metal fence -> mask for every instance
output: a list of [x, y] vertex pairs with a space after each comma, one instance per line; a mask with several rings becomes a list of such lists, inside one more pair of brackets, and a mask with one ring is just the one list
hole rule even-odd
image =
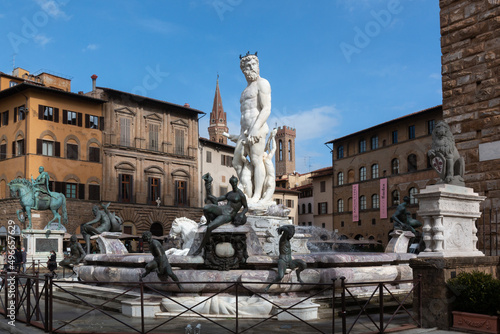
[[[362, 316], [368, 317], [374, 326], [371, 331], [382, 333], [386, 332], [395, 316], [403, 310], [408, 320], [414, 323], [413, 327], [421, 327], [421, 319], [405, 306], [415, 293], [421, 293], [421, 279], [384, 282], [356, 283], [347, 283], [342, 276], [339, 283], [336, 279], [330, 284], [311, 284], [306, 283], [302, 285], [314, 285], [314, 289], [305, 297], [296, 298], [293, 303], [283, 306], [274, 301], [267, 295], [254, 291], [253, 286], [257, 285], [262, 286], [263, 282], [180, 282], [181, 285], [198, 284], [223, 285], [219, 292], [212, 294], [196, 304], [189, 306], [179, 303], [171, 294], [159, 289], [159, 284], [176, 284], [176, 282], [139, 282], [132, 284], [128, 282], [99, 282], [99, 286], [106, 285], [122, 288], [121, 292], [110, 299], [97, 303], [84, 296], [78, 295], [69, 290], [67, 281], [55, 280], [48, 273], [43, 276], [11, 273], [1, 275], [2, 281], [0, 288], [0, 312], [5, 318], [23, 322], [28, 326], [34, 326], [50, 333], [95, 333], [92, 324], [105, 323], [113, 332], [128, 333], [156, 333], [167, 329], [170, 334], [173, 328], [179, 329], [186, 321], [182, 316], [190, 313], [214, 328], [219, 328], [220, 332], [237, 333], [252, 333], [265, 331], [269, 322], [280, 314], [286, 313], [309, 332], [320, 333], [335, 333], [337, 324], [337, 332], [349, 333], [360, 320]], [[174, 315], [170, 315], [165, 319], [148, 319], [145, 315], [145, 291], [152, 292], [159, 297], [168, 299], [180, 306], [183, 310]], [[223, 319], [200, 313], [195, 309], [199, 305], [225, 292], [235, 296], [235, 314], [227, 316]], [[325, 297], [331, 301], [331, 318], [312, 321], [304, 321], [293, 312], [295, 307], [318, 297], [325, 301]], [[250, 295], [258, 297], [272, 305], [274, 310], [271, 315], [256, 319], [245, 319], [240, 315], [238, 299]], [[140, 317], [130, 318], [120, 313], [107, 310], [105, 306], [131, 291], [137, 292], [140, 303]], [[61, 306], [53, 294], [56, 289], [58, 294], [66, 294], [77, 302], [68, 316], [68, 306]], [[393, 294], [388, 287], [396, 284], [413, 284], [411, 291], [403, 296]], [[373, 286], [374, 290], [369, 298], [361, 299], [351, 292], [353, 288]], [[348, 317], [347, 304], [359, 308], [358, 316]], [[389, 299], [397, 302], [397, 308], [389, 314], [385, 306]], [[378, 317], [367, 311], [367, 306], [375, 301]], [[278, 283], [284, 286], [301, 285], [301, 283]], [[96, 285], [96, 282], [78, 282], [78, 284]], [[110, 332], [102, 328], [99, 332]], [[422, 309], [420, 305], [418, 315]]]

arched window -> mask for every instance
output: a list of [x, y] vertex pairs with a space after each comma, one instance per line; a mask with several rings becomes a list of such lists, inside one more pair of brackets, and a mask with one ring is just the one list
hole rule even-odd
[[344, 212], [344, 203], [343, 199], [339, 199], [337, 202], [337, 210], [340, 214], [340, 212]]
[[396, 157], [395, 159], [393, 159], [391, 163], [392, 169], [392, 173], [393, 175], [398, 174], [399, 174], [399, 161]]
[[150, 232], [151, 232], [153, 236], [163, 236], [163, 228], [162, 224], [158, 222], [154, 222], [151, 226], [150, 228]]
[[392, 205], [399, 205], [400, 203], [400, 195], [398, 190], [394, 190], [392, 193]]
[[283, 145], [282, 140], [279, 140], [279, 161], [283, 161]]
[[359, 170], [359, 180], [361, 181], [365, 181], [366, 179], [366, 167], [361, 167]]
[[306, 212], [306, 208], [305, 204], [302, 204], [302, 214], [305, 214]]
[[290, 139], [288, 142], [288, 149], [289, 161], [292, 161], [292, 142]]
[[415, 154], [411, 154], [407, 157], [408, 171], [409, 172], [413, 172], [417, 171], [417, 158]]
[[344, 149], [343, 145], [342, 145], [338, 147], [337, 150], [337, 159], [340, 159], [344, 157]]
[[371, 173], [372, 179], [378, 178], [379, 176], [379, 168], [378, 164], [373, 164], [371, 167]]
[[337, 181], [339, 182], [337, 182], [339, 186], [344, 184], [344, 176], [343, 172], [339, 172], [337, 176]]
[[414, 187], [413, 187], [409, 189], [410, 200], [410, 204], [418, 204], [418, 200], [415, 196], [415, 194], [418, 194], [418, 189]]
[[360, 210], [365, 210], [366, 208], [366, 196], [362, 195], [363, 196], [360, 196], [359, 200]]
[[372, 208], [374, 209], [378, 209], [380, 207], [379, 200], [379, 195], [377, 194], [373, 194], [371, 198], [372, 200]]
[[354, 181], [354, 177], [355, 173], [354, 170], [349, 170], [348, 173], [348, 181], [349, 183], [353, 183]]
[[348, 198], [348, 210], [351, 211], [352, 211], [352, 197]]
[[312, 204], [310, 203], [308, 203], [308, 213], [312, 213]]

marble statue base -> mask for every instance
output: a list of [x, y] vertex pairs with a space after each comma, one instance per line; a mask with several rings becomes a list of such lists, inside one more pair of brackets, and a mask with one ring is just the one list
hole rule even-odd
[[481, 216], [480, 204], [486, 197], [480, 196], [470, 188], [447, 184], [438, 184], [424, 188], [416, 197], [419, 201], [419, 206], [418, 215], [423, 218], [423, 239], [425, 243], [425, 250], [419, 253], [418, 257], [461, 257], [484, 256], [482, 252], [477, 249], [477, 229], [475, 224], [477, 219]]
[[[255, 232], [264, 251], [264, 254], [271, 256], [279, 256], [279, 236], [277, 232], [278, 227], [284, 225], [292, 224], [292, 222], [289, 218], [285, 217], [269, 216], [247, 215], [247, 223]], [[308, 254], [310, 251], [307, 246], [308, 238], [304, 235], [297, 232], [291, 240], [292, 252], [294, 254]]]
[[385, 253], [408, 253], [408, 245], [411, 238], [416, 236], [410, 231], [395, 230], [390, 234], [391, 238], [385, 250]]
[[103, 233], [89, 237], [92, 239], [96, 239], [100, 250], [100, 254], [129, 254], [123, 243], [118, 239], [122, 232], [103, 232]]
[[40, 260], [41, 263], [45, 264], [50, 256], [50, 250], [55, 250], [58, 262], [63, 259], [63, 240], [65, 231], [61, 230], [32, 230], [22, 230], [22, 235], [24, 236], [23, 245], [25, 248], [27, 255], [27, 263]]

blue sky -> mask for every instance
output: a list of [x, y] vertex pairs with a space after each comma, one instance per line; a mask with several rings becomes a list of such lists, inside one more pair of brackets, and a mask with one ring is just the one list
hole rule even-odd
[[[296, 170], [305, 172], [331, 165], [331, 156], [325, 142], [413, 112], [442, 104], [441, 85], [439, 9], [437, 0], [318, 0], [314, 1], [282, 0], [148, 0], [134, 1], [22, 0], [0, 2], [1, 50], [0, 71], [10, 73], [14, 64], [32, 72], [43, 70], [71, 77], [73, 92], [91, 90], [91, 75], [96, 73], [98, 86], [108, 87], [180, 104], [189, 103], [192, 107], [210, 113], [218, 74], [224, 108], [228, 115], [230, 132], [239, 132], [239, 96], [247, 84], [239, 68], [239, 54], [258, 51], [261, 75], [270, 82], [272, 89], [272, 113], [269, 121], [270, 127], [286, 125], [297, 128], [296, 151]], [[207, 137], [208, 115], [200, 120], [200, 135]]]

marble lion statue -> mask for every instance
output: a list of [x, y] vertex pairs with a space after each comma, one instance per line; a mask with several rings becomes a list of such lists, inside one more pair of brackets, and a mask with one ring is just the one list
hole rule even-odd
[[442, 155], [445, 160], [445, 166], [446, 170], [440, 175], [445, 183], [451, 183], [457, 185], [465, 185], [463, 177], [465, 170], [464, 158], [460, 156], [455, 144], [455, 139], [448, 124], [443, 121], [437, 122], [437, 124], [432, 133], [432, 143], [431, 148], [428, 152], [428, 155], [431, 159], [439, 153]]
[[165, 251], [165, 255], [178, 255], [182, 256], [187, 255], [194, 241], [195, 236], [198, 229], [198, 223], [190, 219], [184, 217], [180, 217], [175, 219], [172, 224], [169, 236], [172, 238], [181, 238], [182, 249], [172, 248]]

